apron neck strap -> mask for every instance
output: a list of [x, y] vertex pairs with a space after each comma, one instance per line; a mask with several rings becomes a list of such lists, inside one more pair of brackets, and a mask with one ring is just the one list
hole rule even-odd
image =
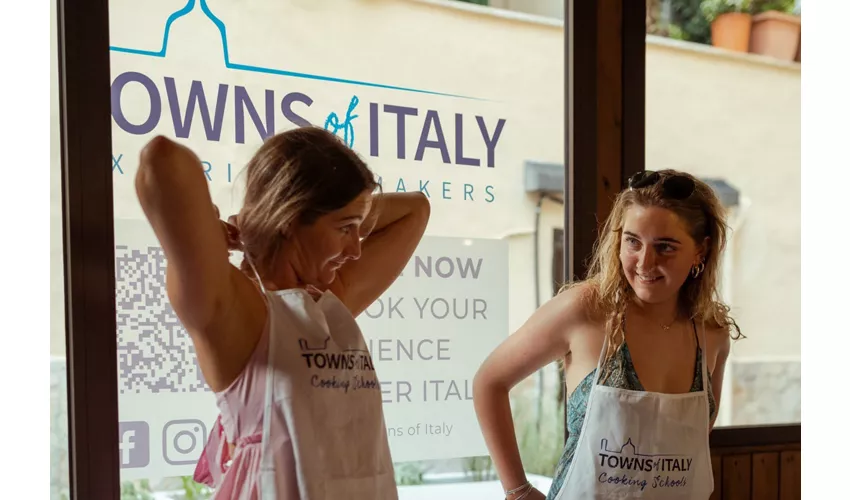
[[701, 321], [699, 329], [697, 326], [695, 320], [692, 320], [694, 328], [697, 332], [697, 339], [701, 353], [701, 365], [702, 386], [704, 391], [708, 392], [708, 380], [707, 359], [707, 355], [705, 337], [705, 323]]
[[[262, 279], [259, 274], [251, 258], [247, 252], [244, 252], [244, 256], [252, 270], [256, 278], [256, 280], [260, 287], [264, 295], [267, 293]], [[244, 248], [244, 243], [242, 244], [243, 248]]]
[[609, 342], [609, 336], [607, 330], [604, 334], [604, 339], [597, 366], [593, 384], [594, 386], [598, 385], [600, 379], [602, 368], [604, 364], [606, 358], [607, 350]]

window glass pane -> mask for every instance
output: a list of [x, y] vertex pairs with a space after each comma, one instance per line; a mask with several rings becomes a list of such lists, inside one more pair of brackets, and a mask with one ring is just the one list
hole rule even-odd
[[801, 146], [799, 36], [800, 20], [794, 2], [752, 2], [786, 11], [777, 23], [753, 22], [750, 35], [735, 23], [712, 24], [696, 0], [656, 0], [648, 3], [646, 69], [646, 169], [674, 168], [684, 170], [711, 182], [727, 207], [731, 232], [723, 265], [721, 294], [747, 338], [734, 343], [724, 377], [724, 390], [717, 425], [750, 425], [799, 422], [801, 414], [800, 385], [800, 150]]
[[65, 301], [64, 284], [61, 172], [61, 166], [58, 57], [58, 36], [56, 3], [53, 1], [50, 10], [50, 148], [51, 154], [50, 177], [50, 271], [50, 302], [51, 306], [50, 323], [50, 399], [51, 425], [50, 455], [51, 467], [50, 472], [51, 500], [69, 499], [68, 424], [67, 387], [66, 364], [66, 338], [64, 308]]
[[[380, 376], [389, 438], [402, 498], [476, 498], [501, 494], [471, 405], [471, 381], [483, 358], [556, 292], [563, 278], [564, 90], [562, 0], [527, 2], [416, 2], [256, 1], [248, 5], [209, 0], [131, 2], [110, 1], [116, 258], [121, 473], [127, 498], [208, 496], [209, 490], [190, 479], [217, 414], [215, 399], [200, 374], [192, 345], [165, 297], [164, 256], [138, 204], [133, 184], [140, 149], [157, 133], [190, 146], [202, 160], [213, 199], [225, 217], [241, 208], [245, 164], [267, 136], [308, 122], [335, 132], [363, 157], [380, 178], [384, 192], [423, 191], [433, 208], [427, 234], [399, 280], [358, 319]], [[526, 468], [538, 487], [545, 492], [563, 446], [563, 380], [553, 364], [512, 392], [518, 435]]]

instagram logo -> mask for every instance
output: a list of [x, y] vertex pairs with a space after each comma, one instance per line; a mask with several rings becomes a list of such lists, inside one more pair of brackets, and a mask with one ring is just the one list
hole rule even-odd
[[119, 422], [119, 442], [120, 468], [138, 468], [148, 466], [150, 459], [150, 440], [149, 427], [146, 421], [132, 421], [128, 422]]
[[168, 464], [175, 465], [190, 465], [196, 463], [207, 440], [207, 430], [202, 421], [195, 419], [172, 420], [164, 425], [162, 438], [163, 457]]

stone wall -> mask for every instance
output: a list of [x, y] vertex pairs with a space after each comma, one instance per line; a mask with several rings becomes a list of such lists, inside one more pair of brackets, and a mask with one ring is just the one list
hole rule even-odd
[[731, 364], [730, 387], [725, 388], [724, 393], [731, 394], [732, 416], [731, 425], [758, 425], [801, 422], [801, 362], [797, 360], [766, 360], [764, 361], [737, 361]]

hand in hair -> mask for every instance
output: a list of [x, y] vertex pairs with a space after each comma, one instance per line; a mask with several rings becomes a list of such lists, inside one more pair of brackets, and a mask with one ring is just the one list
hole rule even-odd
[[341, 299], [355, 317], [380, 297], [396, 279], [410, 259], [422, 238], [430, 216], [430, 205], [427, 197], [420, 192], [392, 193], [377, 195], [367, 219], [359, 230], [362, 240], [362, 254], [359, 259], [347, 263], [340, 270], [336, 280], [330, 286], [331, 291]]
[[[229, 251], [241, 251], [242, 247], [238, 225], [237, 215], [232, 215], [228, 217], [227, 221], [220, 220], [225, 239]], [[221, 217], [219, 208], [214, 204], [217, 219]]]

